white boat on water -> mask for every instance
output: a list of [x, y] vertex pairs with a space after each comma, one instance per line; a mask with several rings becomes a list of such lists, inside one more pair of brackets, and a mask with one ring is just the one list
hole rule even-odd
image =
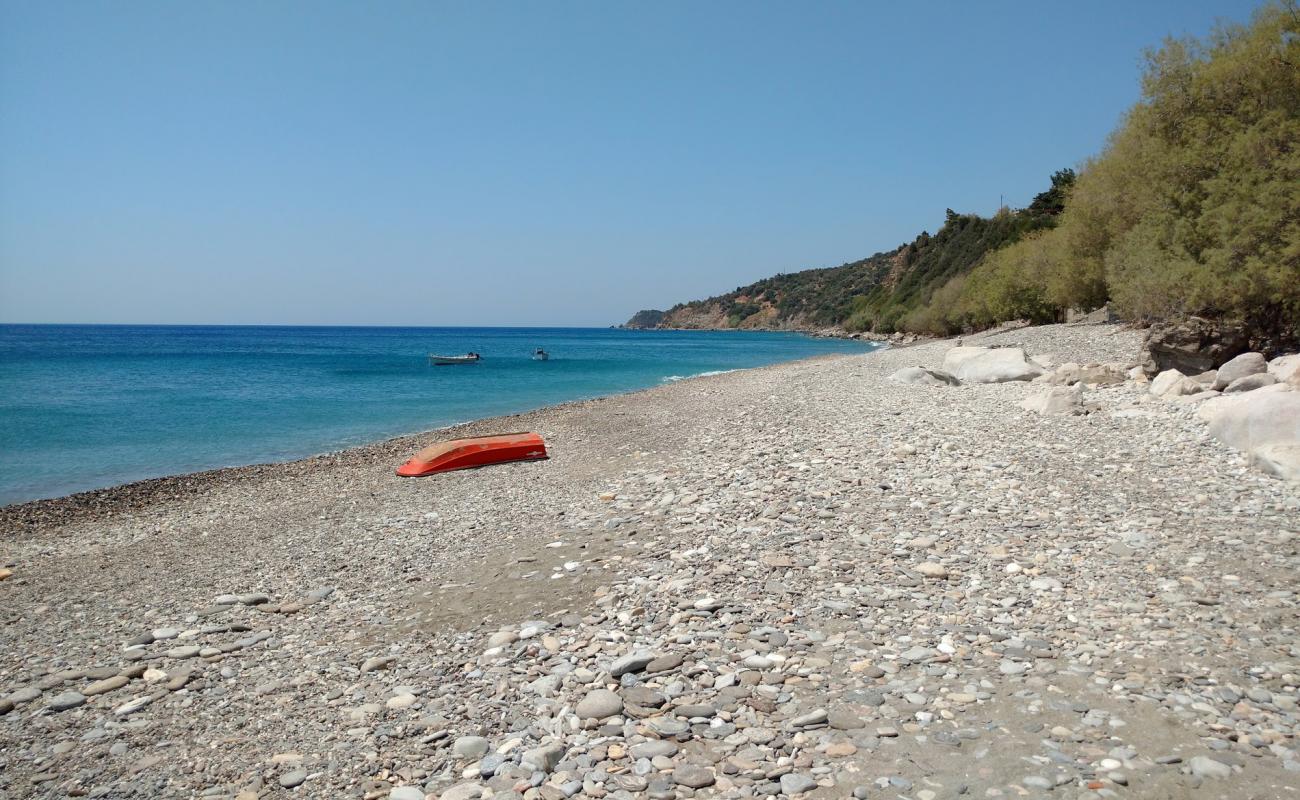
[[482, 358], [479, 354], [473, 352], [462, 355], [444, 356], [430, 353], [428, 356], [429, 364], [436, 366], [464, 364], [476, 363]]
[[540, 347], [533, 352], [532, 356], [533, 360], [546, 361], [549, 359], [549, 354]]

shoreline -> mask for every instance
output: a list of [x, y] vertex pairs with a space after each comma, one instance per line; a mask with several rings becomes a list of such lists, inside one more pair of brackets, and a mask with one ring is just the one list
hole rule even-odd
[[30, 533], [43, 527], [124, 513], [195, 497], [215, 488], [252, 481], [283, 477], [332, 466], [378, 463], [382, 459], [393, 458], [393, 470], [410, 454], [430, 443], [426, 438], [436, 434], [454, 438], [489, 435], [493, 426], [508, 420], [527, 422], [618, 398], [654, 392], [674, 385], [805, 362], [870, 355], [891, 348], [887, 345], [866, 353], [831, 353], [714, 373], [688, 376], [657, 385], [547, 405], [516, 413], [479, 418], [379, 439], [340, 449], [290, 459], [208, 469], [149, 478], [47, 498], [39, 498], [0, 506], [0, 542], [5, 535]]

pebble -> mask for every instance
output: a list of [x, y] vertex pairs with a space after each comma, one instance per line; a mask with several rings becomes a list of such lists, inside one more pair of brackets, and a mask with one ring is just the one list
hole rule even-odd
[[575, 712], [580, 719], [604, 719], [620, 713], [623, 709], [623, 700], [617, 693], [605, 689], [598, 689], [590, 692], [576, 705]]
[[279, 785], [284, 788], [294, 788], [304, 783], [307, 779], [309, 773], [303, 769], [296, 769], [280, 776], [278, 780]]
[[49, 700], [46, 707], [51, 711], [58, 712], [69, 710], [82, 706], [87, 702], [86, 696], [76, 691], [68, 691], [57, 695]]
[[676, 766], [673, 770], [673, 780], [678, 784], [689, 788], [696, 789], [712, 786], [716, 780], [713, 770], [699, 766], [687, 764]]

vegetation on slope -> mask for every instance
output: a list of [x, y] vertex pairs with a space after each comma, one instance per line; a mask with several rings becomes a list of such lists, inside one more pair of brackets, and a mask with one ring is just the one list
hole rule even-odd
[[1059, 321], [1070, 308], [1092, 309], [1108, 302], [1122, 317], [1150, 322], [1192, 314], [1243, 319], [1259, 338], [1300, 339], [1300, 10], [1289, 0], [1264, 6], [1250, 25], [1223, 27], [1205, 41], [1175, 39], [1148, 53], [1140, 98], [1099, 156], [1089, 161], [1078, 176], [1066, 169], [1052, 176], [1052, 186], [1024, 210], [1003, 210], [991, 218], [948, 212], [943, 228], [899, 248], [838, 267], [775, 276], [721, 296], [673, 307], [664, 316], [664, 327], [845, 327], [849, 329], [950, 334], [1012, 320]]
[[1148, 55], [1141, 100], [1128, 114], [1102, 154], [1087, 165], [1069, 194], [1058, 226], [994, 253], [968, 275], [955, 278], [933, 296], [925, 309], [908, 320], [910, 328], [945, 334], [1014, 318], [1053, 319], [1068, 307], [1093, 308], [1109, 300], [1122, 317], [1150, 322], [1190, 314], [1241, 318], [1261, 337], [1294, 338], [1300, 325], [1300, 16], [1294, 3], [1262, 8], [1251, 25], [1222, 28], [1207, 41], [1171, 40]]

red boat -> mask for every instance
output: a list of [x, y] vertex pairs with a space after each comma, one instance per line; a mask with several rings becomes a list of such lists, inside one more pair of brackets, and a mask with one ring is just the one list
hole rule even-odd
[[478, 467], [491, 464], [530, 460], [540, 460], [548, 458], [544, 441], [539, 434], [522, 432], [454, 440], [433, 444], [421, 450], [395, 471], [398, 476], [409, 477], [423, 476], [441, 472]]

